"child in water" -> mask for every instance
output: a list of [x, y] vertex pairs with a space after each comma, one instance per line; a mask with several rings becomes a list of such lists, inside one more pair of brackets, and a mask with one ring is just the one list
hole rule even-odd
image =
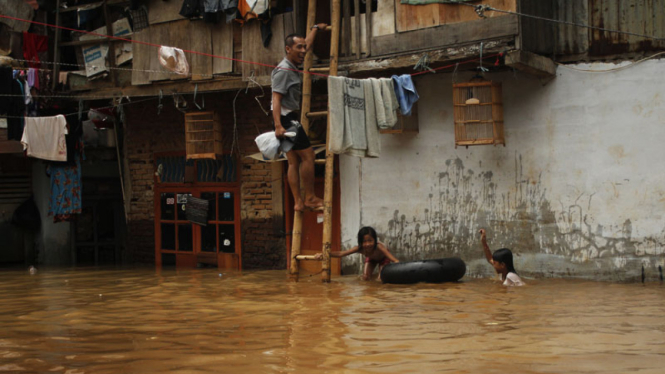
[[497, 273], [501, 275], [501, 279], [504, 286], [523, 286], [525, 284], [517, 274], [514, 268], [512, 252], [506, 248], [502, 248], [497, 250], [492, 254], [486, 240], [486, 232], [484, 229], [480, 229], [481, 241], [486, 259], [494, 268]]
[[[346, 251], [330, 251], [331, 257], [339, 258], [359, 252], [365, 256], [362, 280], [370, 280], [375, 269], [378, 264], [379, 270], [379, 281], [381, 271], [384, 266], [392, 262], [396, 263], [400, 262], [389, 251], [383, 243], [378, 242], [376, 231], [371, 227], [362, 227], [358, 233], [358, 245]], [[316, 255], [320, 258], [321, 254]]]

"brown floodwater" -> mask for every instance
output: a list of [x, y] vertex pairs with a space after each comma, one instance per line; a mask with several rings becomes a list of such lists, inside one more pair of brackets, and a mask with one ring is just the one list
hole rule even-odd
[[331, 284], [322, 284], [318, 275], [295, 283], [286, 282], [285, 271], [221, 273], [212, 269], [158, 272], [152, 269], [104, 270], [97, 269], [41, 270], [31, 276], [28, 271], [0, 271], [0, 372], [70, 373], [442, 373], [665, 373], [665, 288], [660, 283], [622, 284], [565, 280], [530, 280], [525, 288], [505, 288], [496, 281], [472, 278], [456, 284], [383, 285], [378, 282], [363, 282], [353, 275], [334, 279]]

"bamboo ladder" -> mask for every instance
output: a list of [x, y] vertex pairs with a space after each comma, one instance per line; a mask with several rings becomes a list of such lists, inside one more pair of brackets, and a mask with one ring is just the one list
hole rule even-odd
[[[331, 275], [330, 262], [330, 254], [332, 239], [332, 206], [333, 184], [334, 155], [326, 145], [324, 192], [324, 213], [322, 247], [322, 269], [321, 276], [323, 282], [330, 282]], [[310, 112], [311, 105], [312, 85], [311, 73], [313, 62], [313, 53], [311, 49], [305, 55], [301, 113], [301, 123], [307, 133], [309, 129], [309, 120], [314, 117], [327, 116], [327, 140], [330, 135], [330, 120], [329, 111], [321, 112]], [[294, 217], [289, 275], [290, 279], [297, 281], [299, 277], [299, 261], [308, 260], [316, 260], [314, 256], [300, 255], [301, 248], [303, 211], [295, 211]], [[336, 76], [338, 71], [338, 59], [340, 30], [341, 0], [332, 0], [332, 22], [328, 28], [331, 32], [330, 67], [316, 69], [328, 71], [330, 76]], [[316, 14], [316, 0], [309, 0], [308, 6], [307, 25], [308, 32], [314, 26]]]

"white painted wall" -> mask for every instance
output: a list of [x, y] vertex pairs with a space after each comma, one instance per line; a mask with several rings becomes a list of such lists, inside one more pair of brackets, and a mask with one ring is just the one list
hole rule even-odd
[[[503, 82], [506, 146], [480, 146], [455, 149], [452, 110], [452, 78], [451, 74], [421, 75], [414, 80], [421, 98], [418, 104], [420, 133], [416, 135], [382, 135], [382, 156], [378, 159], [358, 159], [346, 156], [341, 157], [342, 242], [344, 247], [354, 246], [357, 230], [363, 225], [373, 226], [392, 251], [402, 260], [459, 256], [467, 262], [467, 276], [490, 275], [492, 268], [483, 261], [477, 230], [486, 227], [491, 248], [509, 247], [514, 251], [517, 271], [526, 276], [553, 276], [619, 280], [640, 279], [643, 264], [647, 279], [658, 280], [658, 266], [665, 266], [664, 246], [665, 242], [665, 174], [660, 163], [665, 157], [665, 75], [665, 60], [652, 60], [620, 71], [605, 73], [582, 73], [559, 66], [556, 79], [544, 85], [538, 80], [521, 73], [488, 74], [486, 78]], [[349, 256], [343, 262], [345, 273], [360, 272], [362, 256]], [[583, 69], [608, 69], [623, 65], [594, 64], [572, 66]], [[457, 73], [456, 82], [466, 81], [471, 77]]]

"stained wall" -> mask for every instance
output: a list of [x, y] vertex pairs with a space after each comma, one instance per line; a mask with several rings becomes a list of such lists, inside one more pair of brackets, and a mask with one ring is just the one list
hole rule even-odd
[[[663, 247], [665, 243], [665, 176], [659, 163], [665, 158], [665, 111], [662, 72], [665, 60], [654, 60], [611, 73], [583, 73], [559, 66], [556, 79], [546, 84], [521, 73], [490, 74], [487, 78], [503, 82], [506, 146], [455, 147], [452, 111], [452, 80], [465, 81], [471, 76], [429, 75], [417, 77], [415, 82], [421, 98], [418, 104], [420, 132], [416, 135], [382, 135], [382, 153], [379, 159], [361, 159], [341, 156], [342, 210], [342, 245], [346, 248], [353, 246], [358, 228], [364, 225], [374, 226], [382, 240], [402, 261], [457, 256], [467, 261], [467, 276], [490, 276], [493, 270], [483, 259], [477, 230], [486, 227], [491, 249], [506, 247], [513, 249], [517, 271], [529, 277], [563, 277], [621, 281], [635, 281], [641, 278], [643, 266], [646, 279], [658, 280], [660, 267], [665, 266]], [[362, 257], [346, 257], [342, 268], [346, 274], [360, 271]], [[579, 69], [609, 69], [626, 65], [598, 64], [570, 66]]]

